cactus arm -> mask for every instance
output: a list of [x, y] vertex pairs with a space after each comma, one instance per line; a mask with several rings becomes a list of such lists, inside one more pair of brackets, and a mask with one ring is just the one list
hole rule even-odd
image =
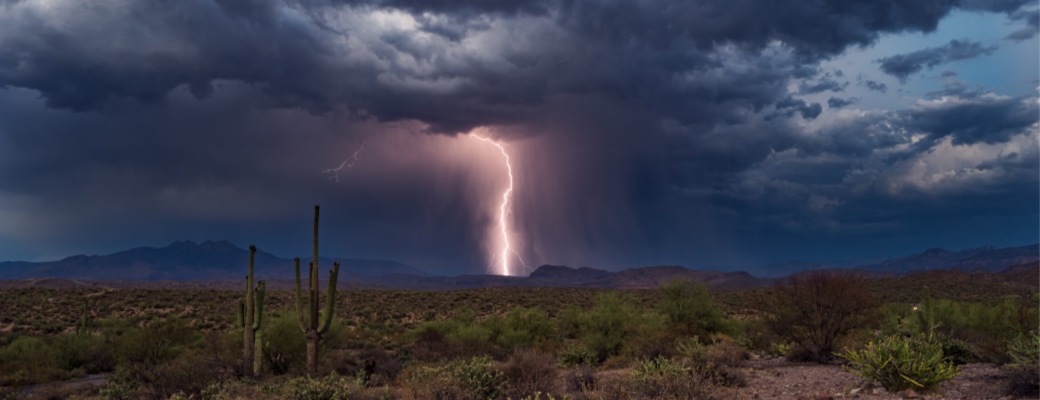
[[319, 301], [320, 294], [317, 289], [317, 284], [313, 277], [315, 269], [315, 264], [311, 262], [309, 274], [311, 275], [309, 283], [310, 289], [310, 302], [307, 309], [308, 317], [308, 329], [316, 329], [319, 321], [318, 314], [319, 309], [317, 305]]
[[336, 284], [338, 280], [338, 275], [340, 263], [335, 261], [333, 270], [330, 270], [330, 279], [328, 284], [328, 288], [326, 296], [326, 303], [323, 317], [321, 324], [318, 328], [318, 332], [322, 334], [328, 331], [334, 314], [334, 310], [336, 293]]
[[238, 300], [238, 312], [237, 327], [244, 327], [245, 307], [244, 301], [241, 297]]
[[302, 296], [299, 259], [298, 257], [294, 259], [295, 263], [295, 269], [296, 287], [295, 298], [296, 314], [300, 329], [306, 334], [307, 328], [304, 319], [302, 300]]

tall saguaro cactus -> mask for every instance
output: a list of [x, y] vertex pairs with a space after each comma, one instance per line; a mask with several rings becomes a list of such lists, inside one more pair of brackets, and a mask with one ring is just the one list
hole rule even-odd
[[295, 300], [298, 322], [301, 329], [307, 338], [307, 364], [308, 372], [312, 374], [317, 373], [317, 359], [318, 345], [323, 335], [328, 331], [333, 318], [337, 283], [340, 263], [334, 262], [334, 269], [330, 271], [330, 278], [326, 295], [326, 302], [324, 311], [319, 316], [318, 235], [319, 206], [315, 205], [313, 244], [313, 260], [309, 266], [309, 290], [310, 294], [306, 319], [304, 315], [300, 273], [300, 258], [295, 258], [296, 293]]
[[243, 371], [248, 375], [260, 375], [263, 357], [263, 335], [262, 331], [265, 287], [265, 281], [259, 281], [254, 289], [254, 258], [256, 250], [255, 246], [251, 245], [250, 250], [248, 273], [246, 280], [245, 299], [239, 299], [239, 323], [243, 328], [244, 341], [243, 354]]

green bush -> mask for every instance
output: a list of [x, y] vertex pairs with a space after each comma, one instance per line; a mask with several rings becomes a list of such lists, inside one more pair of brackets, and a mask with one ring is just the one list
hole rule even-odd
[[665, 318], [669, 326], [684, 332], [704, 335], [704, 334], [721, 331], [724, 327], [724, 316], [720, 308], [715, 305], [707, 285], [686, 279], [673, 279], [660, 287], [661, 299], [658, 304], [658, 310]]
[[1040, 335], [1031, 331], [1027, 337], [1020, 336], [1015, 338], [1010, 344], [1008, 353], [1011, 359], [1007, 366], [1013, 368], [1037, 368], [1040, 363]]
[[412, 377], [409, 383], [418, 398], [428, 398], [470, 400], [481, 400], [498, 398], [501, 392], [501, 373], [492, 366], [492, 359], [486, 355], [467, 359], [459, 358], [439, 367], [425, 367], [418, 370]]
[[489, 331], [489, 339], [502, 348], [510, 351], [520, 347], [529, 347], [536, 343], [547, 339], [552, 336], [554, 332], [553, 325], [549, 320], [546, 312], [539, 307], [531, 308], [516, 307], [506, 313], [504, 317], [493, 316], [486, 319], [481, 325]]
[[710, 399], [714, 398], [711, 384], [699, 376], [692, 373], [692, 368], [663, 357], [659, 357], [652, 360], [642, 360], [630, 376], [631, 391], [623, 388], [613, 388], [608, 384], [604, 385], [609, 397], [618, 398], [675, 399]]
[[590, 351], [594, 353], [598, 361], [604, 360], [610, 356], [617, 355], [626, 341], [639, 334], [664, 329], [664, 320], [659, 314], [638, 309], [632, 305], [632, 299], [622, 297], [615, 293], [608, 293], [598, 296], [596, 305], [587, 312], [581, 313], [568, 310], [560, 323], [560, 331], [566, 335], [580, 336], [582, 342]]
[[596, 364], [596, 355], [583, 345], [572, 344], [559, 353], [559, 366], [565, 368], [582, 365], [592, 366]]
[[350, 394], [346, 379], [338, 377], [335, 373], [320, 379], [316, 379], [308, 377], [301, 377], [292, 379], [286, 382], [281, 392], [282, 395], [293, 400], [349, 400]]
[[1011, 360], [1007, 367], [1011, 369], [1007, 389], [1008, 394], [1019, 396], [1030, 396], [1034, 397], [1040, 394], [1040, 337], [1035, 332], [1031, 332], [1027, 337], [1019, 336], [1010, 343], [1008, 354]]
[[632, 378], [637, 381], [646, 381], [656, 377], [675, 376], [679, 376], [689, 374], [693, 369], [681, 363], [675, 362], [669, 359], [662, 357], [658, 357], [652, 360], [643, 360], [639, 361], [637, 366], [632, 373]]
[[961, 365], [969, 363], [975, 359], [973, 347], [968, 343], [962, 340], [950, 337], [943, 334], [937, 334], [935, 339], [939, 344], [945, 360], [955, 365]]
[[915, 313], [914, 317], [907, 320], [907, 328], [916, 333], [927, 333], [930, 329], [928, 320], [932, 320], [935, 331], [947, 336], [973, 345], [973, 357], [983, 361], [1001, 364], [1008, 363], [1008, 344], [1017, 337], [1026, 335], [1040, 324], [1040, 310], [1028, 299], [1009, 297], [997, 304], [990, 304], [978, 302], [961, 302], [946, 300], [931, 300], [930, 304], [923, 304]]
[[56, 364], [53, 351], [41, 338], [21, 336], [17, 338], [7, 346], [0, 350], [0, 373], [15, 386], [25, 385], [45, 382], [55, 379], [61, 371]]
[[866, 379], [879, 382], [885, 389], [892, 391], [907, 389], [930, 390], [940, 383], [951, 379], [960, 373], [960, 368], [946, 361], [939, 343], [921, 336], [909, 338], [893, 335], [880, 341], [868, 344], [866, 349], [858, 351], [847, 350], [839, 356], [849, 361], [845, 369]]
[[53, 337], [51, 346], [54, 351], [55, 360], [58, 367], [65, 371], [70, 371], [80, 368], [86, 368], [92, 361], [89, 357], [91, 348], [95, 346], [96, 339], [92, 336], [72, 334], [61, 334]]

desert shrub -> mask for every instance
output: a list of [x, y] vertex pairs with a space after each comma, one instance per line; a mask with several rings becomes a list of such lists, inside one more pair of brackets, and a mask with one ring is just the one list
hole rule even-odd
[[596, 364], [597, 359], [596, 355], [583, 345], [577, 344], [572, 344], [559, 353], [559, 357], [560, 361], [559, 366], [564, 368], [581, 365], [591, 366]]
[[945, 360], [939, 343], [922, 335], [912, 338], [893, 335], [879, 341], [868, 344], [866, 349], [858, 351], [848, 350], [840, 356], [850, 362], [843, 368], [866, 379], [879, 382], [886, 390], [893, 391], [908, 389], [928, 390], [934, 388], [940, 383], [951, 379], [960, 373], [960, 369]]
[[[631, 305], [631, 299], [622, 297], [615, 293], [608, 293], [599, 296], [594, 307], [576, 318], [578, 323], [582, 343], [592, 352], [596, 355], [598, 362], [604, 360], [610, 356], [618, 354], [625, 342], [637, 335], [663, 329], [664, 321], [658, 314], [644, 312]], [[573, 329], [569, 325], [566, 330]], [[575, 318], [574, 315], [567, 318]]]
[[243, 374], [242, 353], [242, 344], [243, 338], [241, 333], [235, 331], [223, 333], [212, 331], [205, 334], [205, 342], [202, 348], [199, 352], [200, 358], [205, 359], [206, 365], [217, 379], [222, 381], [242, 376]]
[[684, 375], [692, 371], [692, 368], [688, 367], [681, 363], [662, 357], [656, 357], [658, 358], [639, 361], [637, 366], [632, 373], [632, 378], [637, 381], [644, 381], [653, 377], [666, 376], [679, 376]]
[[335, 374], [331, 374], [319, 379], [307, 377], [301, 377], [292, 379], [286, 382], [282, 388], [280, 394], [291, 400], [348, 400], [350, 397], [350, 393], [346, 379], [342, 378]]
[[132, 389], [129, 385], [121, 383], [117, 383], [109, 381], [104, 384], [99, 390], [99, 397], [103, 400], [130, 400], [134, 398], [133, 395], [134, 393]]
[[86, 369], [91, 360], [89, 357], [91, 348], [95, 346], [96, 339], [92, 336], [72, 334], [61, 334], [52, 338], [51, 346], [57, 367], [65, 371], [69, 371], [80, 368]]
[[369, 384], [374, 386], [389, 383], [383, 380], [392, 381], [397, 377], [403, 368], [402, 362], [382, 348], [365, 349], [358, 353], [357, 357], [360, 362]]
[[559, 374], [554, 355], [534, 350], [519, 349], [513, 353], [501, 368], [503, 385], [503, 395], [509, 398], [520, 398], [537, 395], [538, 393], [549, 394], [554, 394], [559, 392], [557, 380]]
[[41, 338], [21, 336], [17, 338], [7, 346], [0, 350], [0, 371], [3, 375], [5, 380], [13, 386], [18, 386], [46, 382], [54, 379], [61, 371], [55, 361], [53, 350]]
[[666, 331], [652, 331], [637, 335], [626, 341], [623, 351], [623, 355], [635, 359], [654, 359], [658, 357], [670, 358], [676, 355], [676, 332], [670, 330]]
[[705, 335], [709, 333], [721, 331], [724, 327], [722, 310], [716, 306], [710, 293], [708, 285], [685, 279], [676, 278], [669, 281], [660, 287], [659, 291], [661, 296], [658, 306], [658, 310], [665, 318], [669, 327], [690, 334]]
[[482, 324], [489, 332], [491, 341], [506, 350], [513, 350], [519, 347], [528, 347], [553, 335], [554, 331], [552, 324], [549, 320], [546, 312], [539, 307], [529, 308], [515, 307], [502, 317], [493, 316], [486, 319]]
[[680, 341], [676, 351], [686, 360], [688, 360], [692, 371], [698, 375], [704, 381], [722, 385], [744, 387], [747, 382], [747, 376], [743, 371], [737, 368], [749, 356], [746, 350], [727, 341], [721, 341], [708, 345], [702, 344], [697, 336]]
[[189, 344], [202, 337], [183, 320], [172, 318], [165, 322], [155, 321], [142, 328], [130, 330], [121, 336], [116, 347], [118, 350], [121, 362], [130, 364], [157, 365], [174, 359], [181, 355]]
[[908, 328], [915, 333], [927, 333], [930, 328], [946, 336], [972, 344], [973, 356], [987, 362], [1002, 364], [1008, 362], [1008, 345], [1015, 337], [1026, 335], [1040, 323], [1040, 310], [1028, 299], [1009, 297], [997, 304], [990, 304], [978, 302], [961, 302], [946, 300], [931, 300], [926, 288], [925, 301], [908, 321]]
[[567, 369], [563, 375], [563, 381], [567, 391], [571, 393], [582, 393], [596, 390], [597, 384], [597, 380], [594, 369], [586, 365], [580, 365], [575, 368]]
[[158, 400], [165, 400], [178, 393], [197, 397], [208, 387], [216, 382], [216, 378], [210, 369], [205, 367], [205, 360], [195, 356], [186, 356], [154, 365], [138, 364], [133, 364], [122, 367], [130, 383], [141, 389], [143, 398]]
[[[301, 332], [295, 312], [281, 311], [269, 315], [264, 322], [264, 333], [263, 354], [266, 365], [273, 374], [280, 375], [287, 373], [294, 369], [302, 367], [306, 359], [306, 336]], [[229, 333], [236, 336], [235, 340], [239, 350], [239, 357], [241, 357], [242, 339], [242, 332], [239, 328]], [[324, 344], [324, 340], [318, 343]]]
[[1034, 331], [1027, 336], [1019, 336], [1010, 343], [1008, 354], [1011, 360], [1007, 366], [1011, 371], [1007, 391], [1011, 394], [1019, 396], [1035, 396], [1040, 393], [1040, 337]]
[[680, 363], [661, 357], [651, 360], [641, 360], [631, 375], [632, 390], [629, 398], [658, 399], [709, 399], [714, 397], [711, 384], [692, 373], [692, 368]]
[[912, 306], [906, 303], [886, 303], [879, 307], [876, 315], [879, 322], [879, 327], [882, 336], [888, 336], [902, 333], [905, 329], [908, 319], [913, 311]]
[[973, 347], [968, 343], [962, 340], [950, 337], [944, 334], [936, 333], [935, 339], [939, 344], [945, 360], [955, 365], [961, 365], [969, 363], [975, 359]]
[[420, 398], [471, 400], [481, 400], [497, 398], [501, 392], [501, 373], [493, 367], [491, 358], [486, 356], [463, 359], [457, 359], [439, 367], [426, 367], [413, 374], [410, 384], [415, 396]]
[[870, 321], [870, 313], [877, 302], [860, 277], [852, 274], [816, 272], [811, 272], [804, 275], [794, 275], [778, 283], [771, 291], [756, 300], [756, 307], [765, 313], [764, 320], [771, 330], [779, 336], [808, 352], [816, 362], [824, 363], [831, 359], [837, 339], [851, 331], [866, 326]]

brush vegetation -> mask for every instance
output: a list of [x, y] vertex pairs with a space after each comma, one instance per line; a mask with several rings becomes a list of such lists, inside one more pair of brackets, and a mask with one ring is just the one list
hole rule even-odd
[[[241, 290], [126, 290], [15, 288], [0, 290], [0, 394], [18, 398], [22, 386], [105, 373], [107, 382], [101, 388], [52, 394], [47, 398], [152, 399], [401, 399], [472, 398], [527, 399], [714, 398], [723, 389], [747, 384], [741, 364], [752, 353], [826, 362], [837, 354], [849, 360], [848, 368], [892, 388], [930, 388], [956, 374], [959, 363], [988, 361], [1022, 373], [1008, 393], [1031, 393], [1036, 388], [1038, 290], [1003, 284], [1005, 290], [982, 296], [967, 286], [960, 292], [949, 282], [907, 277], [921, 285], [894, 296], [892, 287], [905, 288], [902, 278], [872, 281], [842, 275], [806, 276], [773, 287], [721, 293], [691, 281], [671, 280], [657, 290], [616, 290], [569, 288], [491, 288], [444, 292], [356, 290], [284, 291], [254, 289], [254, 352], [246, 355], [248, 312], [239, 317], [239, 298], [249, 305]], [[785, 328], [777, 327], [799, 313], [812, 316]]]

